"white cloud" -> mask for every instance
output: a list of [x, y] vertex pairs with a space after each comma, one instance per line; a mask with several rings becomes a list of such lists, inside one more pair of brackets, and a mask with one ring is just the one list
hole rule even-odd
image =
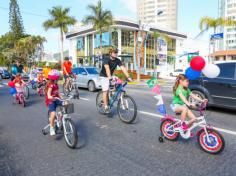
[[120, 1], [124, 6], [125, 7], [129, 10], [133, 12], [137, 12], [136, 0], [120, 0]]

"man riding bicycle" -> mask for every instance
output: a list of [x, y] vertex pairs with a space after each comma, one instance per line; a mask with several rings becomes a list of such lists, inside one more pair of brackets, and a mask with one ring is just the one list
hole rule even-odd
[[65, 57], [65, 62], [63, 64], [63, 75], [66, 83], [65, 87], [67, 88], [65, 89], [68, 89], [69, 79], [71, 77], [72, 73], [72, 64], [69, 59], [69, 57]]
[[127, 77], [128, 81], [132, 81], [132, 80], [127, 70], [120, 60], [120, 59], [116, 58], [118, 57], [118, 49], [116, 48], [111, 48], [109, 51], [109, 56], [103, 58], [102, 67], [100, 74], [100, 77], [103, 94], [103, 99], [105, 111], [107, 113], [109, 113], [108, 100], [108, 92], [110, 84], [110, 83], [112, 80], [112, 76], [114, 72], [118, 65], [120, 67], [122, 71], [125, 75]]

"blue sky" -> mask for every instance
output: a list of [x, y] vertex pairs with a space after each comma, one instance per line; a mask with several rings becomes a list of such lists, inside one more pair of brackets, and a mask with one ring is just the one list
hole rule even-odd
[[[59, 45], [58, 40], [59, 34], [58, 30], [54, 30], [44, 31], [42, 24], [48, 18], [48, 11], [51, 7], [59, 5], [65, 7], [71, 7], [70, 15], [74, 16], [77, 20], [81, 20], [85, 15], [89, 13], [87, 9], [87, 5], [92, 3], [96, 3], [97, 0], [36, 0], [18, 0], [23, 19], [24, 26], [27, 33], [35, 35], [41, 35], [47, 37], [47, 42], [45, 45], [45, 50], [48, 52], [55, 52], [59, 51]], [[201, 17], [206, 16], [217, 17], [218, 13], [218, 0], [179, 0], [178, 25], [178, 31], [186, 33], [189, 37], [194, 38], [199, 32], [198, 24]], [[112, 10], [114, 16], [130, 18], [131, 19], [136, 19], [136, 9], [135, 0], [103, 0], [105, 8]], [[0, 5], [0, 35], [5, 34], [9, 29], [8, 18], [8, 14], [9, 0], [1, 0]], [[208, 33], [206, 34], [199, 40], [207, 40]], [[68, 47], [68, 41], [65, 46]]]

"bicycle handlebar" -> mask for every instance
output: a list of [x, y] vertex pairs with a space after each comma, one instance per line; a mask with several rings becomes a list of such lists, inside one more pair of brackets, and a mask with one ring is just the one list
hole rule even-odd
[[55, 99], [63, 102], [68, 101], [69, 101], [74, 97], [72, 96], [71, 96], [67, 99], [62, 99], [58, 97], [55, 97]]

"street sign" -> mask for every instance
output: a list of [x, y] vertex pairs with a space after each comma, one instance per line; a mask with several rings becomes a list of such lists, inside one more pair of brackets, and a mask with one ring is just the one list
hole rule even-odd
[[210, 38], [211, 40], [215, 39], [213, 40], [219, 39], [223, 39], [224, 37], [224, 33], [215, 33], [217, 34], [212, 34]]
[[196, 53], [188, 53], [188, 57], [186, 58], [188, 58], [188, 62], [190, 62], [193, 57], [198, 56], [199, 56], [199, 52], [194, 52]]

